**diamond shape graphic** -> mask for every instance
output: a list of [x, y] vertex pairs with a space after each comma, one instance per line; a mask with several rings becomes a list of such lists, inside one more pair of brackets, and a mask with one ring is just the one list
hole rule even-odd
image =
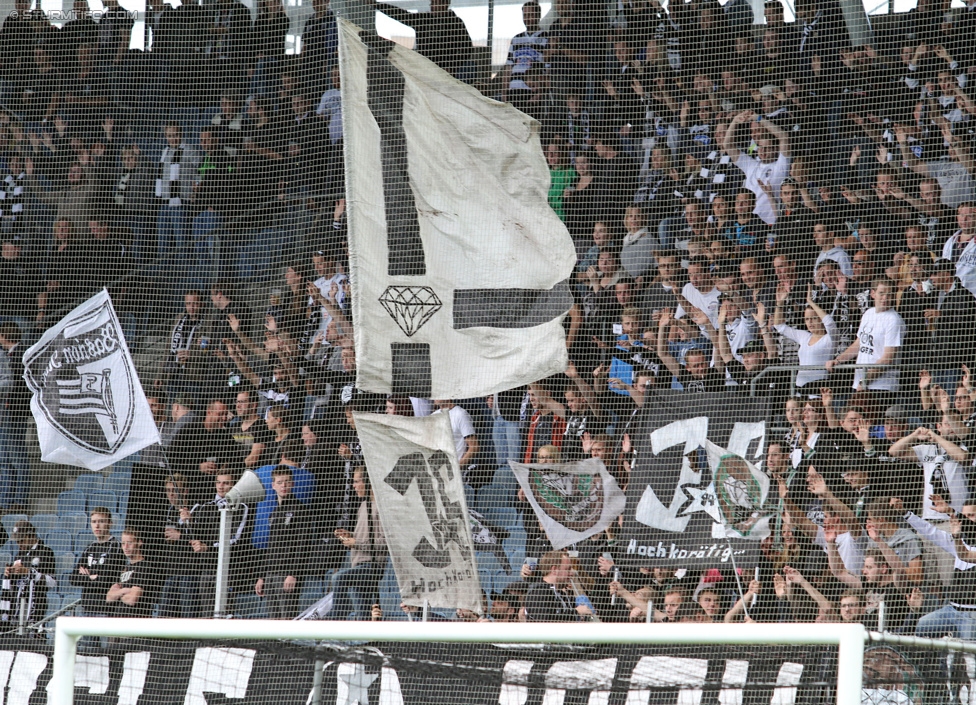
[[443, 305], [432, 288], [425, 286], [389, 286], [378, 299], [388, 313], [407, 336], [413, 336]]

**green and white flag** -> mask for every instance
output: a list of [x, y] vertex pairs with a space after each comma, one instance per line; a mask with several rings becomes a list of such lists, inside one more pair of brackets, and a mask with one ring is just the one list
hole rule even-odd
[[606, 529], [625, 510], [626, 496], [600, 459], [592, 458], [580, 462], [567, 464], [522, 464], [510, 461], [510, 465], [528, 500], [555, 550], [577, 543]]

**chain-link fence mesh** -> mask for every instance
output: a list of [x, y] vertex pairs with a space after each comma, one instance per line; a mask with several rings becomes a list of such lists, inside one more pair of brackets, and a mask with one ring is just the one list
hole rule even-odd
[[[221, 616], [376, 620], [850, 622], [900, 634], [971, 639], [976, 628], [976, 494], [971, 487], [976, 311], [976, 193], [973, 148], [976, 8], [928, 1], [904, 13], [878, 16], [849, 1], [687, 3], [566, 1], [484, 9], [263, 1], [54, 8], [18, 1], [0, 30], [0, 507], [6, 536], [0, 615], [7, 632], [42, 640], [56, 613], [168, 618]], [[970, 662], [896, 667], [946, 682]], [[702, 678], [722, 677], [708, 656]]]

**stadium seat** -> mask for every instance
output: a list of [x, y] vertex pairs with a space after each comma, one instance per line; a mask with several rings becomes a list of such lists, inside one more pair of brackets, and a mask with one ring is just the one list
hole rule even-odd
[[252, 592], [237, 594], [234, 598], [234, 610], [236, 615], [241, 618], [248, 619], [260, 619], [267, 618], [267, 613], [262, 599]]
[[408, 617], [399, 606], [402, 600], [392, 563], [389, 563], [387, 569], [379, 582], [380, 605], [383, 612], [383, 617], [384, 621], [406, 621]]
[[125, 492], [127, 494], [130, 488], [131, 478], [131, 474], [116, 470], [104, 480], [102, 489], [115, 492], [118, 496]]
[[48, 533], [56, 529], [58, 525], [58, 516], [55, 514], [36, 514], [29, 519], [36, 529], [39, 535], [42, 539], [46, 537]]
[[57, 513], [62, 516], [73, 513], [80, 513], [84, 514], [86, 511], [86, 495], [76, 490], [63, 491], [58, 495], [57, 506]]
[[118, 473], [131, 475], [131, 473], [134, 463], [138, 462], [139, 454], [137, 453], [113, 464], [111, 467], [111, 473], [114, 474]]
[[[482, 586], [486, 591], [490, 591], [494, 582], [494, 577], [499, 574], [507, 574], [497, 556], [493, 553], [475, 550], [475, 557], [478, 565], [479, 573], [482, 577]], [[485, 576], [488, 576], [487, 581]]]
[[16, 522], [22, 520], [28, 520], [28, 516], [25, 514], [8, 514], [3, 516], [1, 521], [6, 532], [9, 538], [13, 536], [13, 529]]
[[490, 509], [494, 509], [511, 506], [512, 502], [515, 497], [515, 492], [503, 486], [492, 484], [488, 484], [478, 490], [477, 497], [476, 508], [480, 511], [485, 512]]
[[658, 226], [658, 238], [663, 248], [675, 248], [679, 239], [682, 235], [682, 231], [686, 224], [683, 216], [676, 216], [661, 220]]
[[72, 534], [76, 534], [89, 528], [89, 519], [87, 514], [82, 511], [76, 511], [67, 513], [59, 513], [58, 524], [57, 529], [65, 531]]
[[49, 533], [45, 543], [55, 553], [73, 552], [74, 540], [74, 535], [66, 531], [55, 530]]
[[82, 598], [82, 594], [81, 589], [75, 587], [66, 581], [62, 583], [59, 581], [59, 591], [62, 596], [62, 606], [64, 606]]
[[117, 508], [117, 496], [114, 491], [100, 490], [91, 493], [88, 497], [88, 510], [89, 514], [95, 507], [103, 507], [108, 508], [110, 512], [114, 513]]
[[74, 490], [82, 493], [88, 495], [103, 488], [103, 479], [102, 475], [95, 473], [87, 473], [78, 476], [75, 481], [74, 486]]
[[517, 493], [518, 487], [518, 482], [510, 467], [506, 465], [497, 468], [493, 476], [491, 484], [500, 487], [508, 489], [513, 496]]
[[[72, 552], [55, 552], [55, 556], [56, 572], [58, 576], [65, 576], [71, 574], [77, 561], [77, 556]], [[63, 580], [67, 583], [67, 577]], [[61, 582], [62, 578], [59, 578], [59, 583]]]
[[58, 591], [49, 591], [47, 595], [48, 608], [45, 613], [44, 617], [49, 618], [60, 609], [63, 603], [63, 597]]
[[[59, 594], [60, 600], [59, 609], [64, 609], [75, 603], [76, 601], [81, 599], [81, 594], [80, 591], [67, 593], [62, 592]], [[79, 611], [80, 605], [76, 605], [62, 614], [65, 616], [79, 616]], [[53, 608], [50, 612], [54, 612]]]
[[519, 514], [516, 509], [509, 507], [495, 507], [493, 508], [488, 508], [485, 513], [485, 517], [488, 522], [495, 525], [509, 530], [519, 525]]
[[73, 551], [80, 554], [85, 550], [85, 548], [94, 541], [94, 537], [90, 530], [86, 530], [75, 534], [74, 533], [73, 546], [74, 546]]
[[315, 579], [308, 579], [304, 581], [301, 592], [299, 604], [299, 612], [303, 612], [326, 595], [331, 586], [329, 580]]
[[510, 585], [521, 580], [521, 577], [518, 571], [514, 571], [511, 575], [501, 572], [494, 575], [492, 588], [494, 593], [498, 594]]
[[513, 570], [518, 571], [525, 560], [526, 554], [526, 542], [527, 538], [525, 529], [517, 527], [510, 530], [510, 536], [502, 542], [510, 562], [513, 567]]
[[116, 493], [118, 500], [116, 511], [123, 521], [127, 514], [129, 495], [128, 491], [121, 493]]

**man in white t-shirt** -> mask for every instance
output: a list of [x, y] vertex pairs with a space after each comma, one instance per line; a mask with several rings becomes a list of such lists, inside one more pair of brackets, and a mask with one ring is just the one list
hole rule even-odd
[[475, 429], [471, 417], [465, 409], [457, 405], [451, 400], [434, 400], [435, 405], [439, 408], [432, 413], [447, 413], [450, 419], [458, 462], [462, 472], [474, 463], [479, 447]]
[[[734, 117], [729, 126], [723, 142], [723, 148], [737, 166], [745, 175], [744, 186], [756, 194], [756, 205], [753, 212], [767, 224], [774, 225], [777, 217], [777, 203], [782, 183], [789, 175], [791, 163], [790, 141], [787, 132], [770, 120], [766, 120], [761, 116], [750, 110], [745, 110]], [[758, 123], [760, 135], [756, 138], [757, 158], [740, 151], [735, 145], [735, 134], [739, 126], [745, 123]]]
[[[317, 278], [314, 283], [324, 297], [337, 305], [341, 305], [342, 289], [342, 284], [347, 280], [347, 276], [339, 268], [334, 255], [321, 250], [313, 252], [312, 260]], [[324, 334], [332, 320], [326, 309], [322, 307], [319, 331]], [[315, 301], [309, 296], [308, 307], [314, 306]], [[336, 288], [335, 294], [332, 290], [334, 284]]]
[[862, 317], [855, 341], [834, 359], [826, 362], [826, 368], [829, 372], [836, 365], [855, 358], [857, 364], [874, 366], [856, 370], [853, 387], [859, 391], [896, 393], [899, 389], [899, 372], [897, 367], [884, 368], [888, 365], [897, 365], [899, 361], [899, 351], [905, 331], [904, 319], [892, 308], [895, 294], [893, 283], [885, 277], [873, 281], [870, 295], [876, 306], [867, 310]]
[[842, 274], [849, 279], [853, 277], [853, 267], [850, 257], [844, 248], [835, 245], [835, 228], [833, 221], [823, 218], [815, 222], [813, 229], [814, 239], [820, 250], [814, 264], [813, 278], [816, 279], [816, 274], [822, 263], [827, 260], [831, 260], [837, 263]]
[[[713, 327], [718, 328], [718, 315], [721, 292], [716, 286], [710, 271], [710, 262], [704, 256], [699, 256], [692, 259], [689, 264], [687, 270], [689, 281], [682, 288], [681, 295], [687, 302], [707, 315]], [[679, 306], [674, 317], [679, 319], [687, 315], [684, 306]], [[703, 333], [707, 334], [703, 329]]]
[[949, 238], [943, 247], [942, 258], [954, 262], [956, 266], [956, 277], [960, 280], [964, 287], [976, 296], [976, 202], [968, 201], [960, 204], [957, 208], [957, 221], [960, 229]]

